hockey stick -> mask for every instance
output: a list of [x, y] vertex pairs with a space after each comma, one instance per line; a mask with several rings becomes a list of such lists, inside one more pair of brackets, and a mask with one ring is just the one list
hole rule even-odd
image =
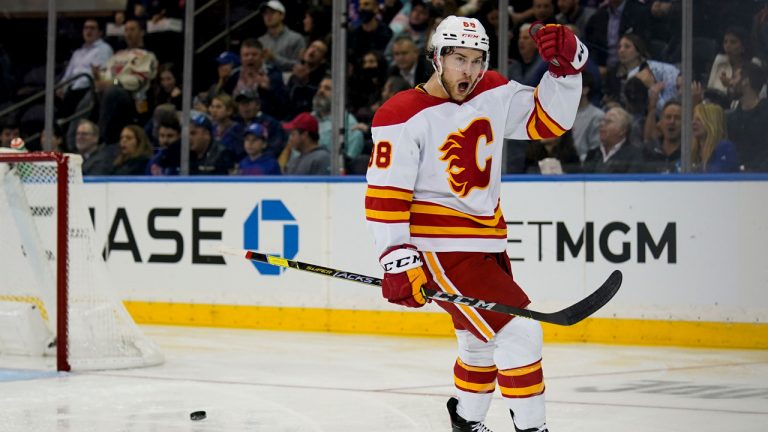
[[[422, 286], [423, 293], [426, 297], [434, 300], [469, 306], [478, 309], [486, 310], [528, 318], [538, 321], [564, 326], [573, 325], [592, 315], [610, 301], [619, 289], [622, 282], [622, 272], [616, 269], [597, 290], [582, 300], [562, 310], [551, 313], [545, 313], [482, 300], [464, 296], [437, 291]], [[373, 277], [287, 259], [252, 251], [227, 248], [219, 248], [222, 253], [243, 257], [249, 260], [287, 268], [292, 268], [304, 271], [374, 286], [381, 286], [381, 279]]]

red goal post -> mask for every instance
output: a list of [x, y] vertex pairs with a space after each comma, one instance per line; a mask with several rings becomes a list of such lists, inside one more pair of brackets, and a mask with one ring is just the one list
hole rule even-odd
[[83, 199], [82, 160], [79, 155], [44, 152], [29, 153], [3, 149], [0, 153], [0, 275], [0, 349], [0, 354], [29, 355], [53, 354], [50, 349], [55, 343], [56, 366], [59, 371], [137, 367], [162, 363], [163, 357], [156, 345], [143, 334], [127, 312], [107, 268], [96, 240], [93, 225]]

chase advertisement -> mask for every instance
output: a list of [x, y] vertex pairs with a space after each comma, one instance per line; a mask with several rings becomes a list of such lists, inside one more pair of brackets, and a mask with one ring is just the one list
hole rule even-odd
[[[768, 204], [748, 198], [765, 195], [767, 182], [648, 182], [517, 181], [502, 183], [502, 207], [507, 225], [507, 250], [517, 280], [529, 293], [537, 310], [557, 310], [590, 294], [615, 268], [624, 272], [624, 285], [614, 300], [596, 315], [605, 317], [746, 322], [764, 322], [768, 317], [768, 269], [763, 260], [768, 239]], [[383, 276], [364, 219], [365, 182], [240, 181], [198, 182], [86, 182], [85, 196], [108, 267], [128, 301], [379, 310], [402, 310], [383, 301], [377, 288], [256, 262], [222, 252], [219, 247], [246, 249], [357, 274], [379, 277]]]

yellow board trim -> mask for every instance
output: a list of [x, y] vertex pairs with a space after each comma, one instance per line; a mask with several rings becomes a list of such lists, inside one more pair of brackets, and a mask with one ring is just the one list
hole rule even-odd
[[[137, 323], [146, 324], [179, 325], [291, 331], [317, 331], [350, 333], [453, 337], [454, 331], [449, 315], [445, 313], [343, 310], [312, 308], [221, 305], [127, 301], [125, 305]], [[568, 327], [543, 324], [545, 342], [582, 342], [612, 344], [750, 349], [768, 349], [768, 323], [698, 322], [601, 318], [590, 318], [576, 325]]]

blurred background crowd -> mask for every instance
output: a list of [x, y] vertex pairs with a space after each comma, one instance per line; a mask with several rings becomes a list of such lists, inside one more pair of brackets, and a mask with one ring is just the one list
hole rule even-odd
[[[343, 146], [340, 157], [346, 174], [365, 174], [372, 145], [369, 126], [378, 107], [396, 93], [426, 82], [434, 69], [424, 54], [431, 33], [443, 17], [453, 14], [480, 19], [491, 38], [491, 68], [498, 68], [499, 20], [508, 19], [508, 64], [503, 68], [510, 79], [535, 87], [547, 70], [527, 30], [534, 21], [568, 25], [590, 48], [590, 60], [583, 73], [583, 94], [573, 129], [555, 140], [508, 141], [505, 173], [681, 173], [682, 87], [691, 86], [692, 107], [690, 157], [692, 172], [768, 172], [768, 103], [766, 99], [766, 66], [768, 62], [768, 0], [695, 0], [693, 16], [692, 80], [682, 81], [682, 0], [509, 0], [509, 10], [500, 11], [494, 0], [356, 0], [348, 2], [346, 85]], [[184, 0], [126, 0], [125, 9], [60, 15], [57, 24], [55, 119], [53, 137], [42, 135], [45, 112], [41, 93], [45, 85], [45, 17], [4, 15], [0, 20], [0, 146], [9, 147], [14, 138], [21, 137], [30, 151], [45, 148], [82, 154], [85, 175], [177, 175], [180, 169]], [[332, 141], [331, 0], [220, 0], [198, 5], [195, 21], [192, 85], [194, 100], [189, 119], [190, 174], [228, 175], [330, 174]]]

